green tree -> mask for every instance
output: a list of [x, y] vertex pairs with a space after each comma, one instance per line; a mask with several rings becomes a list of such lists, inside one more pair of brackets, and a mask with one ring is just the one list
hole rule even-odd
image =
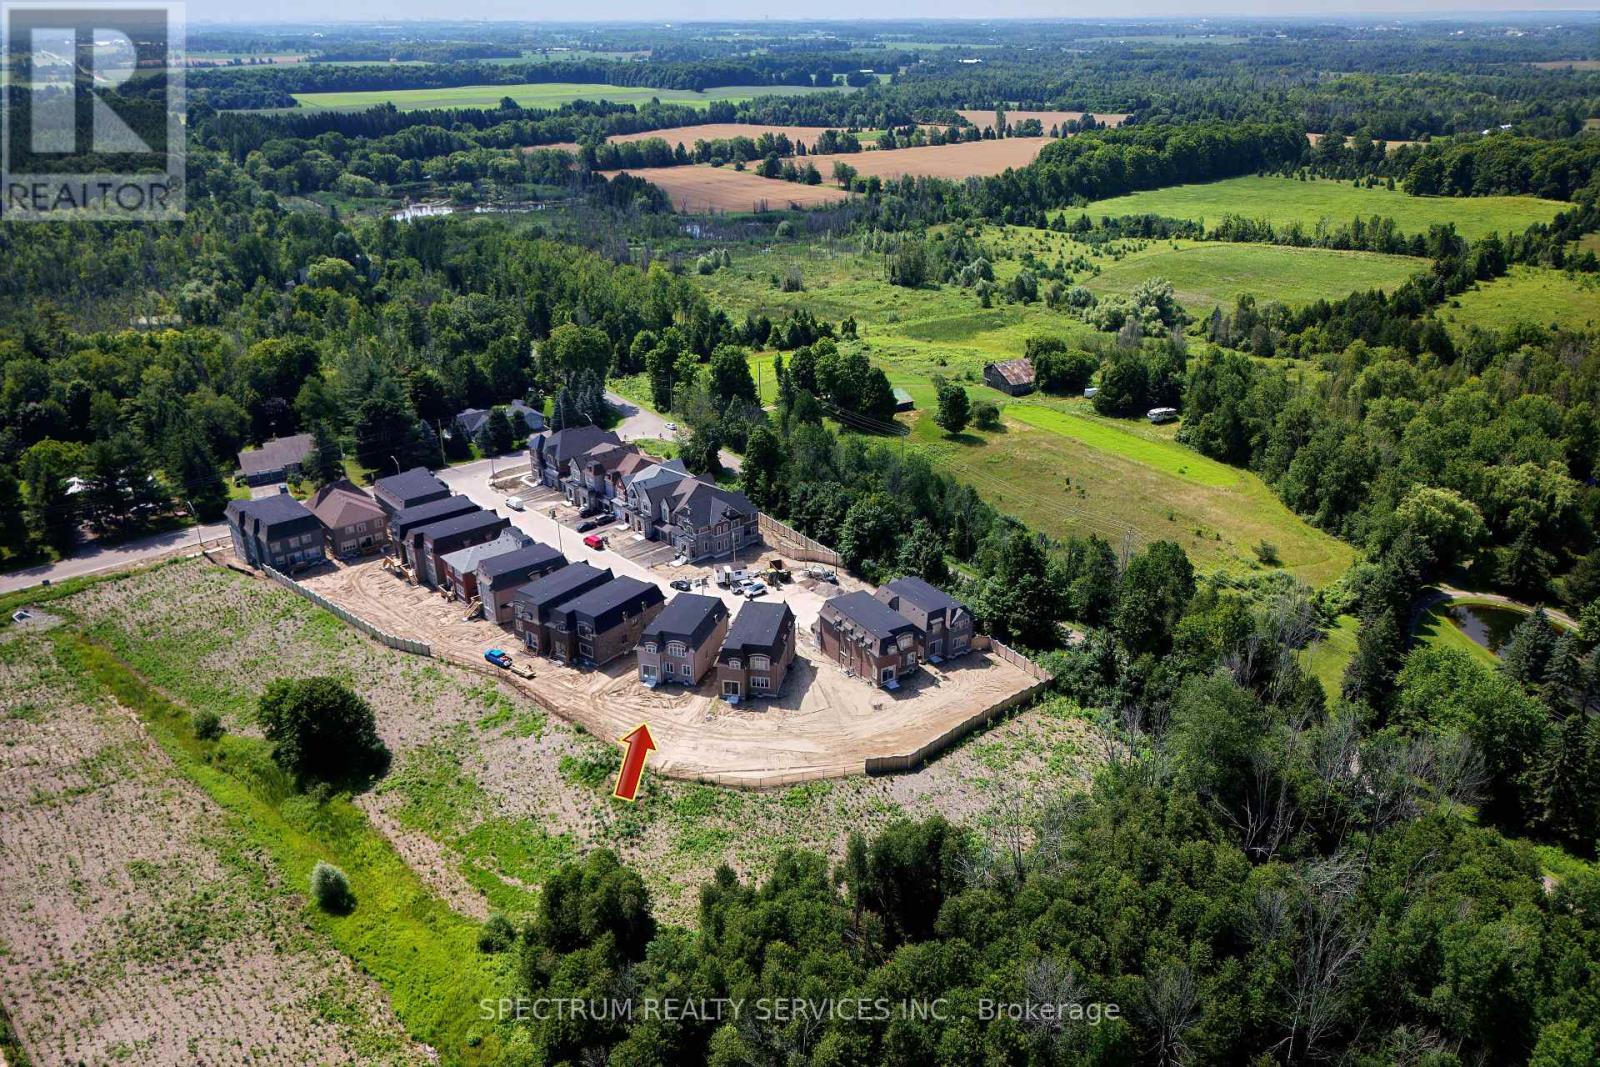
[[941, 584], [950, 578], [944, 539], [926, 519], [917, 518], [899, 546], [896, 569], [903, 574], [914, 575], [932, 583]]
[[716, 426], [710, 423], [703, 423], [692, 430], [688, 440], [684, 443], [680, 456], [686, 468], [693, 474], [702, 475], [715, 479], [721, 476], [723, 469], [720, 457], [721, 435]]
[[354, 907], [355, 899], [346, 875], [340, 868], [319, 860], [310, 875], [310, 888], [312, 897], [323, 911], [333, 914], [348, 914]]
[[978, 600], [986, 629], [1003, 640], [1016, 642], [1031, 648], [1052, 648], [1058, 643], [1057, 621], [1062, 606], [1056, 591], [1049, 579], [1047, 560], [1036, 534], [1016, 526], [1003, 535], [992, 571], [983, 582]]
[[78, 522], [78, 501], [68, 491], [68, 480], [76, 474], [82, 461], [81, 446], [46, 439], [31, 446], [24, 452], [19, 466], [25, 488], [24, 499], [30, 527], [40, 533], [42, 541], [63, 555], [70, 551], [75, 541]]
[[1163, 652], [1195, 590], [1194, 568], [1181, 546], [1169, 541], [1157, 541], [1130, 561], [1119, 580], [1117, 608], [1113, 620], [1113, 627], [1125, 646], [1134, 654]]
[[423, 431], [415, 414], [396, 383], [391, 379], [386, 379], [358, 406], [353, 427], [356, 458], [365, 468], [381, 471], [395, 465], [402, 470], [414, 465], [426, 465], [434, 450], [428, 435]]
[[553, 329], [542, 347], [541, 359], [544, 364], [554, 369], [557, 375], [554, 381], [567, 381], [584, 371], [593, 372], [603, 383], [610, 369], [611, 357], [611, 344], [604, 331], [592, 326], [581, 326], [569, 323]]
[[730, 400], [738, 399], [753, 403], [758, 402], [757, 389], [744, 350], [732, 345], [721, 345], [714, 351], [710, 362], [707, 386], [711, 397], [719, 410], [726, 407]]
[[516, 432], [512, 422], [504, 407], [496, 406], [490, 412], [478, 434], [478, 443], [481, 450], [488, 455], [499, 455], [511, 450], [516, 444]]
[[944, 382], [937, 387], [937, 411], [935, 415], [935, 422], [950, 435], [959, 435], [968, 423], [971, 415], [971, 404], [967, 393], [959, 384]]
[[269, 684], [258, 701], [257, 718], [275, 761], [301, 785], [313, 780], [338, 783], [359, 782], [386, 769], [390, 755], [377, 733], [374, 711], [365, 700], [336, 678], [319, 676], [302, 679], [278, 679]]
[[764, 511], [778, 513], [782, 512], [783, 473], [786, 455], [783, 439], [762, 419], [748, 433], [740, 474], [743, 491], [757, 507]]
[[192, 426], [185, 425], [176, 432], [169, 448], [168, 470], [184, 502], [194, 508], [196, 520], [215, 521], [223, 515], [229, 498], [228, 488], [221, 475], [218, 464], [200, 432]]
[[1487, 530], [1477, 506], [1453, 490], [1428, 486], [1418, 486], [1410, 491], [1395, 510], [1395, 524], [1414, 535], [1440, 567], [1447, 568], [1470, 556], [1487, 538]]
[[328, 422], [317, 422], [313, 430], [313, 446], [304, 466], [304, 474], [316, 487], [324, 486], [345, 476], [342, 449]]

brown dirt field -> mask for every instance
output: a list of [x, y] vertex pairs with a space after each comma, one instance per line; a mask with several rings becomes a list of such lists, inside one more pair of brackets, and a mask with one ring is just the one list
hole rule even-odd
[[[813, 186], [762, 177], [750, 171], [737, 171], [731, 166], [717, 167], [698, 165], [652, 168], [602, 173], [609, 179], [620, 173], [629, 173], [655, 184], [667, 194], [678, 211], [684, 213], [721, 212], [750, 212], [791, 207], [810, 208], [838, 202], [847, 198], [848, 194], [826, 180], [829, 172], [820, 165], [825, 181], [821, 185]], [[819, 160], [829, 157], [807, 157]]]
[[997, 175], [1008, 169], [1028, 165], [1051, 140], [1047, 137], [1014, 138], [835, 155], [819, 155], [808, 157], [820, 170], [826, 182], [831, 179], [832, 162], [840, 160], [852, 166], [860, 177], [896, 178], [906, 175], [956, 179]]
[[[1417, 141], [1409, 140], [1393, 140], [1385, 142], [1387, 151], [1393, 151], [1402, 146], [1407, 146], [1422, 143]], [[1306, 135], [1309, 142], [1314, 146], [1319, 143], [1326, 134], [1312, 132], [1308, 132]]]
[[[1038, 119], [1047, 135], [1051, 126], [1081, 119], [1085, 113], [1081, 111], [1059, 111], [1013, 110], [1007, 109], [1006, 118], [1008, 125], [1029, 119]], [[993, 128], [995, 115], [993, 109], [987, 111], [972, 109], [957, 112], [964, 118], [980, 129]], [[1119, 126], [1129, 118], [1127, 114], [1093, 112], [1096, 120], [1108, 126]]]
[[162, 1064], [426, 1063], [425, 1051], [408, 1040], [378, 987], [301, 920], [304, 899], [278, 881], [271, 861], [231, 839], [226, 815], [177, 772], [130, 712], [85, 689], [79, 675], [58, 663], [48, 639], [16, 629], [0, 637], [0, 861], [0, 994], [32, 1062], [38, 1065], [127, 1062]]
[[[483, 915], [490, 906], [462, 875], [490, 875], [516, 890], [537, 890], [542, 872], [527, 862], [528, 842], [544, 842], [552, 862], [602, 846], [613, 848], [645, 876], [661, 919], [693, 924], [699, 885], [724, 861], [744, 875], [765, 875], [782, 848], [806, 848], [839, 857], [851, 830], [872, 833], [901, 817], [924, 818], [937, 812], [998, 839], [1055, 797], [1081, 790], [1115, 747], [1088, 717], [1063, 700], [1037, 705], [965, 740], [920, 771], [888, 777], [853, 776], [760, 792], [739, 791], [666, 778], [652, 754], [638, 804], [625, 805], [609, 798], [618, 752], [613, 733], [596, 736], [548, 715], [506, 678], [384, 648], [275, 584], [191, 560], [99, 586], [64, 602], [78, 619], [188, 708], [213, 707], [234, 721], [272, 678], [326, 673], [345, 678], [375, 707], [381, 734], [395, 756], [388, 778], [359, 801], [417, 872], [465, 914]], [[516, 914], [526, 910], [533, 897], [496, 905]], [[220, 681], [221, 663], [233, 664]]]
[[462, 620], [462, 605], [402, 580], [373, 562], [307, 576], [304, 584], [390, 633], [429, 641], [435, 656], [492, 676], [498, 672], [481, 660], [485, 648], [504, 647], [535, 670], [534, 679], [504, 678], [552, 712], [603, 739], [618, 738], [647, 721], [660, 750], [651, 757], [655, 770], [678, 778], [716, 780], [728, 784], [767, 786], [862, 773], [866, 757], [912, 751], [978, 712], [1028, 688], [1034, 679], [1018, 668], [978, 651], [941, 666], [927, 666], [897, 692], [889, 693], [844, 674], [831, 663], [813, 660], [808, 635], [802, 631], [799, 653], [778, 700], [734, 709], [717, 699], [710, 678], [694, 691], [674, 686], [651, 690], [638, 681], [636, 659], [630, 653], [596, 670], [579, 670], [516, 652], [515, 639], [506, 630], [482, 620]]

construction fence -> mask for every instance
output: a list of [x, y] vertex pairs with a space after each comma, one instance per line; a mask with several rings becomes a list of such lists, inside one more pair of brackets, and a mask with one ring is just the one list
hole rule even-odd
[[432, 656], [431, 645], [422, 641], [396, 636], [384, 631], [272, 567], [268, 566], [262, 568], [269, 577], [283, 586], [297, 593], [312, 603], [333, 614], [349, 625], [381, 643], [398, 650], [423, 656]]
[[842, 558], [835, 550], [795, 530], [761, 511], [758, 515], [758, 527], [766, 543], [785, 557], [798, 561], [820, 563], [836, 567], [843, 566]]
[[908, 772], [922, 767], [929, 760], [973, 731], [985, 726], [1014, 709], [1028, 704], [1050, 687], [1054, 680], [1050, 673], [1002, 643], [979, 635], [974, 641], [974, 649], [986, 648], [994, 655], [1026, 672], [1036, 679], [1034, 684], [977, 713], [912, 751], [907, 753], [868, 757], [865, 762], [866, 774], [877, 775]]

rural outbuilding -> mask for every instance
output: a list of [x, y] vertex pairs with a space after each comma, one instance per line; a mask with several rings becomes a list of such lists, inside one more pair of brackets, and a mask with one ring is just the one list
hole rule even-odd
[[983, 373], [985, 383], [993, 388], [1014, 396], [1024, 395], [1032, 392], [1035, 387], [1035, 373], [1031, 360], [1024, 358], [989, 363], [984, 366]]
[[640, 679], [647, 685], [670, 683], [692, 686], [697, 684], [713, 664], [729, 624], [729, 612], [721, 598], [690, 593], [680, 593], [643, 629], [638, 648]]

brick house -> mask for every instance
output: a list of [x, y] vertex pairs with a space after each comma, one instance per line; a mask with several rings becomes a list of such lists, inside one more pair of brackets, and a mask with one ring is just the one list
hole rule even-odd
[[348, 558], [381, 550], [388, 542], [388, 516], [373, 498], [347, 479], [340, 479], [322, 487], [311, 497], [308, 506], [324, 527], [327, 551], [333, 557]]
[[919, 662], [918, 637], [916, 624], [864, 590], [838, 596], [825, 602], [813, 627], [813, 635], [820, 652], [847, 672], [860, 676], [886, 688], [896, 688], [901, 677], [916, 670]]
[[732, 704], [748, 698], [776, 696], [780, 692], [796, 651], [796, 618], [786, 603], [750, 601], [742, 606], [723, 640], [717, 658], [717, 688], [720, 695]]
[[1004, 361], [987, 363], [982, 370], [985, 383], [991, 387], [1013, 396], [1027, 395], [1035, 389], [1035, 373], [1031, 360], [1023, 358]]
[[390, 516], [406, 509], [444, 499], [451, 495], [450, 489], [425, 467], [418, 466], [397, 474], [376, 480], [373, 485], [373, 495], [379, 506]]
[[575, 427], [535, 435], [529, 443], [531, 469], [543, 485], [555, 489], [562, 488], [562, 481], [569, 472], [572, 460], [600, 446], [619, 446], [623, 442], [615, 433], [592, 425]]
[[415, 563], [412, 535], [421, 528], [451, 518], [483, 510], [465, 496], [454, 495], [410, 506], [391, 514], [388, 524], [391, 540], [403, 562], [414, 567]]
[[240, 469], [248, 485], [255, 486], [287, 481], [298, 477], [314, 446], [313, 436], [309, 434], [299, 434], [287, 437], [268, 440], [258, 449], [241, 451], [238, 455]]
[[548, 631], [549, 656], [569, 664], [599, 667], [634, 649], [645, 627], [663, 610], [665, 598], [658, 584], [622, 575], [563, 604], [556, 609]]
[[477, 594], [483, 604], [485, 618], [500, 625], [511, 624], [513, 617], [513, 597], [517, 588], [567, 565], [567, 560], [553, 547], [536, 542], [531, 542], [511, 552], [480, 560], [477, 567]]
[[555, 570], [534, 581], [519, 586], [511, 594], [514, 633], [531, 652], [546, 655], [551, 646], [550, 625], [562, 604], [613, 580], [613, 575], [609, 568], [596, 568], [587, 563], [573, 563]]
[[729, 611], [723, 601], [716, 597], [679, 592], [643, 630], [638, 647], [640, 680], [650, 686], [673, 683], [689, 686], [697, 685], [714, 663], [729, 625]]
[[257, 499], [230, 501], [225, 512], [235, 555], [253, 567], [269, 566], [284, 572], [325, 560], [323, 527], [315, 515], [285, 492]]
[[494, 539], [462, 548], [444, 555], [439, 559], [438, 587], [463, 601], [469, 601], [478, 595], [478, 576], [477, 569], [482, 562], [518, 550], [532, 540], [519, 530], [508, 525]]
[[963, 655], [971, 648], [974, 629], [971, 613], [957, 600], [920, 578], [909, 576], [889, 582], [877, 590], [876, 599], [912, 621], [918, 629], [920, 650], [924, 659], [934, 662]]
[[702, 560], [733, 553], [761, 543], [758, 509], [741, 493], [723, 488], [679, 470], [660, 465], [653, 469], [641, 472], [626, 482], [623, 511], [630, 528], [648, 539], [668, 542], [683, 556], [691, 560]]
[[442, 558], [452, 552], [496, 539], [509, 526], [509, 521], [493, 512], [480, 509], [413, 530], [408, 536], [411, 547], [414, 571], [418, 582], [431, 587], [438, 587], [444, 575]]

